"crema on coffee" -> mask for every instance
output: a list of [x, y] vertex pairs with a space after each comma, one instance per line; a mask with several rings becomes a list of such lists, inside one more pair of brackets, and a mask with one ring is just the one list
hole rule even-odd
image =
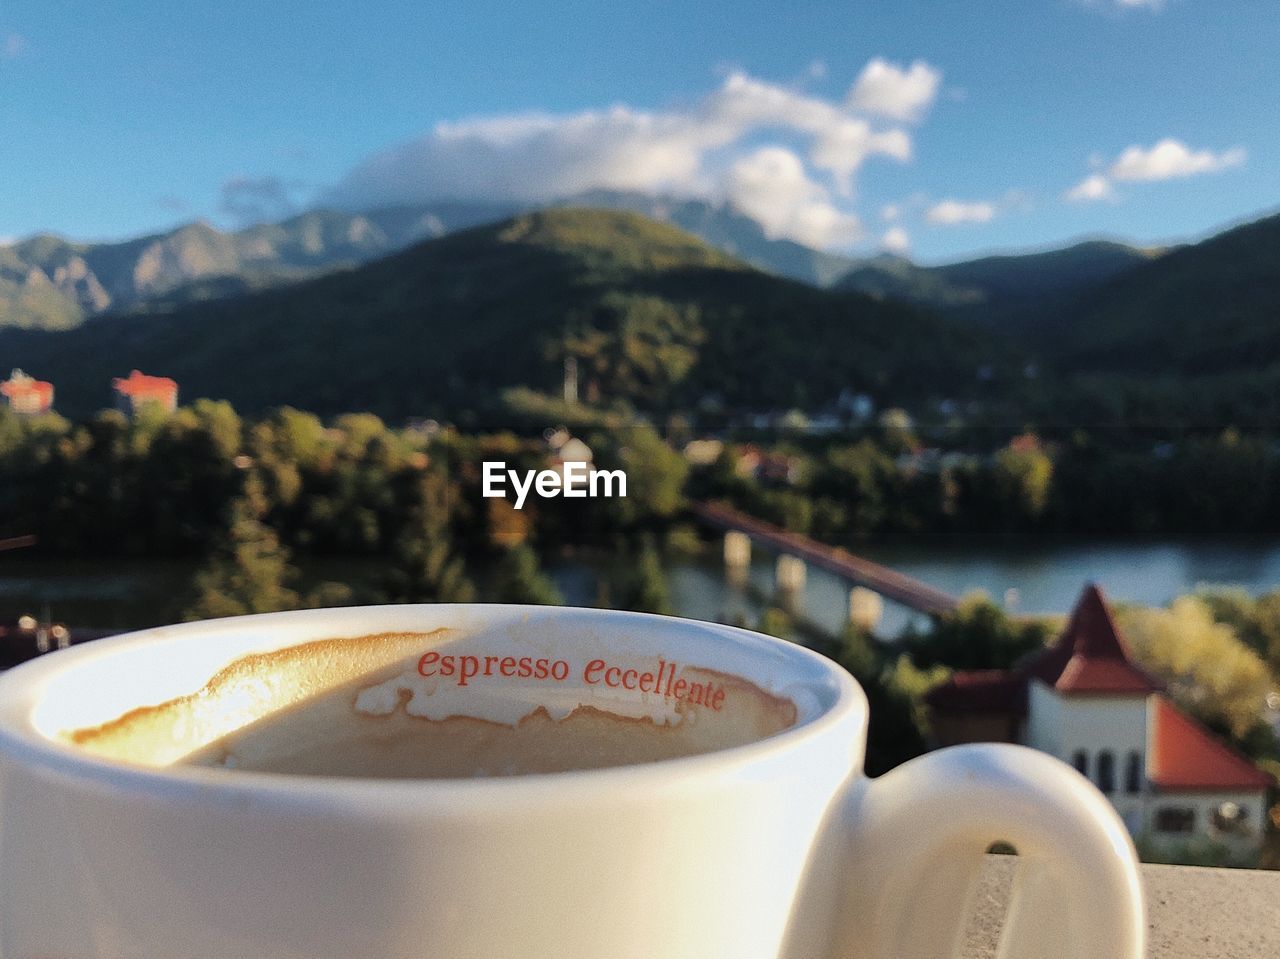
[[657, 656], [555, 652], [555, 643], [514, 639], [509, 647], [475, 643], [443, 629], [425, 633], [387, 633], [320, 640], [235, 660], [191, 694], [133, 710], [103, 725], [67, 731], [64, 738], [97, 755], [152, 766], [185, 764], [277, 773], [385, 778], [452, 778], [546, 773], [644, 763], [720, 750], [766, 738], [796, 723], [795, 704], [737, 676]]

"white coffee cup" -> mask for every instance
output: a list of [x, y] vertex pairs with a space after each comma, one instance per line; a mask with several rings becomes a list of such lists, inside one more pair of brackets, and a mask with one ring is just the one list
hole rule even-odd
[[[1011, 842], [1021, 855], [1001, 956], [1136, 959], [1144, 953], [1144, 910], [1133, 845], [1107, 800], [1073, 769], [1043, 754], [1011, 745], [957, 747], [927, 755], [873, 781], [862, 775], [868, 704], [846, 671], [810, 650], [742, 630], [678, 619], [610, 611], [504, 606], [403, 606], [280, 613], [167, 627], [91, 643], [41, 657], [0, 677], [0, 958], [5, 959], [428, 959], [924, 959], [954, 955], [984, 850], [996, 839]], [[643, 670], [660, 660], [737, 676], [797, 705], [796, 725], [767, 738], [700, 755], [611, 768], [469, 780], [379, 780], [239, 771], [180, 765], [158, 768], [102, 758], [64, 740], [65, 731], [107, 722], [132, 709], [196, 693], [221, 669], [244, 657], [328, 638], [440, 629], [453, 630], [432, 646], [437, 652], [550, 656], [568, 663], [570, 676], [537, 692], [498, 676], [466, 707], [484, 715], [547, 698], [557, 710], [578, 701], [658, 717], [671, 703], [660, 694], [583, 682], [583, 669], [596, 661]]]

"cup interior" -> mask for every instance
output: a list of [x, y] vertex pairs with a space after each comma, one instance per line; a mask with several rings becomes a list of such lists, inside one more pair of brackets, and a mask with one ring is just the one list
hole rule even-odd
[[743, 630], [665, 617], [585, 609], [439, 605], [304, 611], [182, 625], [107, 640], [44, 657], [38, 682], [29, 683], [30, 721], [37, 734], [104, 758], [158, 768], [189, 764], [324, 775], [453, 777], [547, 772], [646, 762], [746, 745], [810, 722], [831, 708], [849, 680], [832, 664], [809, 651]]

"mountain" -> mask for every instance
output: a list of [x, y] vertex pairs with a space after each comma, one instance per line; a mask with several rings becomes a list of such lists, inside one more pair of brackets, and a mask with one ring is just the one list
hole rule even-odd
[[430, 237], [509, 216], [511, 207], [442, 203], [432, 208], [390, 208], [362, 214], [317, 209], [278, 223], [252, 226], [236, 232], [223, 232], [204, 222], [189, 223], [172, 231], [117, 243], [78, 243], [44, 233], [0, 248], [0, 326], [42, 329], [67, 329], [93, 316], [240, 293], [291, 282], [329, 270], [358, 265]]
[[[0, 327], [68, 329], [98, 314], [165, 311], [185, 302], [241, 295], [369, 262], [420, 241], [531, 211], [513, 204], [438, 203], [358, 212], [317, 209], [286, 220], [227, 233], [201, 221], [171, 231], [117, 243], [79, 244], [46, 233], [0, 248]], [[1065, 300], [1149, 258], [1149, 254], [1120, 244], [1095, 241], [1047, 253], [991, 257], [939, 267], [921, 267], [899, 257], [884, 255], [862, 260], [816, 250], [790, 240], [769, 236], [761, 224], [730, 204], [618, 191], [594, 191], [548, 205], [553, 208], [595, 208], [628, 211], [674, 226], [763, 271], [819, 287], [832, 286], [948, 312], [963, 320], [1003, 328], [1033, 326]]]
[[1280, 367], [1280, 214], [1223, 232], [1198, 244], [1181, 248], [1113, 278], [1082, 296], [1047, 334], [1059, 364], [1065, 368], [1142, 374], [1158, 371], [1165, 376], [1218, 376]]
[[835, 289], [860, 292], [878, 299], [895, 300], [937, 310], [943, 310], [982, 302], [986, 298], [983, 289], [952, 282], [939, 268], [922, 267], [903, 257], [886, 253], [860, 262], [833, 284]]
[[[421, 240], [509, 217], [529, 209], [511, 204], [441, 203], [352, 213], [320, 208], [280, 222], [256, 225], [234, 232], [223, 232], [205, 222], [187, 224], [172, 231], [117, 243], [82, 244], [44, 233], [0, 249], [0, 327], [66, 329], [99, 314], [166, 309], [178, 303], [241, 294], [372, 261]], [[769, 238], [759, 223], [730, 206], [621, 192], [597, 191], [556, 203], [552, 207], [590, 207], [632, 211], [658, 221], [670, 223], [763, 270], [825, 287], [849, 270], [855, 261], [786, 240]]]
[[623, 397], [651, 410], [715, 399], [738, 409], [811, 408], [834, 400], [843, 389], [866, 390], [885, 402], [962, 393], [973, 381], [973, 370], [998, 354], [982, 336], [929, 314], [855, 294], [827, 292], [765, 274], [671, 226], [619, 211], [555, 208], [424, 242], [373, 263], [293, 285], [234, 298], [175, 305], [169, 312], [96, 319], [67, 331], [0, 330], [0, 357], [56, 384], [59, 409], [76, 416], [106, 404], [110, 378], [136, 368], [177, 378], [184, 397], [224, 397], [248, 412], [288, 403], [327, 413], [364, 408], [390, 416], [433, 415], [450, 417], [492, 401], [497, 392], [512, 385], [557, 390], [565, 356], [577, 357], [583, 389], [601, 402]]
[[680, 200], [633, 192], [593, 191], [566, 201], [566, 205], [633, 211], [656, 221], [669, 223], [702, 239], [707, 243], [764, 271], [819, 287], [829, 287], [854, 267], [857, 261], [848, 257], [817, 250], [790, 240], [769, 237], [760, 223], [728, 203], [714, 204], [697, 200]]
[[1061, 249], [1028, 254], [991, 256], [937, 267], [921, 267], [899, 257], [881, 256], [857, 266], [834, 284], [840, 289], [855, 290], [883, 298], [895, 299], [943, 312], [955, 319], [1018, 334], [1042, 325], [1085, 292], [1152, 259], [1159, 254], [1108, 241], [1088, 241]]

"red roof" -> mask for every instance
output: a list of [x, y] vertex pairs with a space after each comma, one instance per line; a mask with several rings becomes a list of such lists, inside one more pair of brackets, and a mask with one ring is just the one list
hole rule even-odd
[[998, 713], [1018, 716], [1026, 713], [1026, 679], [1021, 674], [1000, 670], [955, 671], [948, 681], [930, 690], [924, 698], [932, 709], [950, 713]]
[[[958, 672], [926, 695], [927, 703], [940, 714], [975, 713], [1025, 715], [1027, 679], [1034, 676], [1066, 695], [1146, 695], [1161, 690], [1161, 683], [1133, 663], [1097, 586], [1087, 586], [1065, 630], [1055, 644], [1010, 672], [994, 670]], [[1274, 779], [1194, 722], [1163, 696], [1155, 696], [1147, 760], [1147, 777], [1156, 788], [1168, 791], [1251, 791], [1271, 787]]]
[[1260, 770], [1246, 758], [1220, 742], [1210, 733], [1180, 711], [1162, 695], [1155, 698], [1154, 725], [1147, 765], [1148, 779], [1158, 788], [1169, 791], [1210, 790], [1224, 791], [1265, 789], [1273, 785], [1272, 777]]
[[1040, 443], [1038, 438], [1034, 434], [1026, 433], [1011, 439], [1007, 447], [1010, 451], [1019, 453], [1038, 452], [1040, 448]]
[[49, 382], [39, 381], [21, 374], [21, 371], [15, 371], [10, 380], [0, 383], [0, 393], [12, 399], [25, 395], [35, 395], [42, 402], [51, 402], [54, 391], [53, 385]]
[[177, 382], [170, 378], [146, 375], [135, 369], [128, 378], [113, 378], [113, 388], [120, 393], [134, 398], [164, 396], [176, 394], [178, 387]]
[[1055, 644], [1026, 663], [1022, 669], [1027, 675], [1038, 679], [1063, 694], [1106, 695], [1144, 695], [1163, 689], [1163, 684], [1133, 662], [1112, 618], [1099, 588], [1091, 583], [1085, 589], [1073, 612], [1068, 625]]

